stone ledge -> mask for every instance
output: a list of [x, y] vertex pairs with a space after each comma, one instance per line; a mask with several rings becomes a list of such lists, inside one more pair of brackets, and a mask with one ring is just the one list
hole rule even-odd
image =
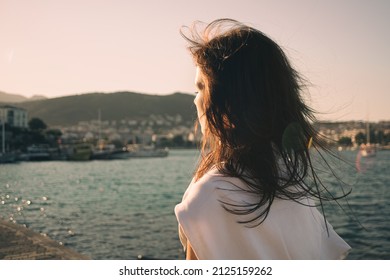
[[91, 259], [86, 256], [78, 253], [70, 249], [47, 237], [35, 232], [32, 230], [16, 224], [2, 220], [0, 220], [0, 259], [11, 260], [49, 260], [47, 259], [56, 260], [86, 260]]

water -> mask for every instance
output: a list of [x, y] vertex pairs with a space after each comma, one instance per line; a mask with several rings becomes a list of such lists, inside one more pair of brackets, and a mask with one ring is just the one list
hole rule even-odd
[[[356, 156], [356, 152], [344, 152], [343, 156], [351, 161], [355, 161], [355, 165], [360, 172], [344, 172], [341, 169], [341, 174], [345, 174], [345, 179], [349, 181], [352, 186], [352, 192], [348, 199], [353, 215], [346, 215], [336, 207], [333, 208], [327, 207], [329, 214], [329, 219], [338, 233], [348, 242], [353, 249], [348, 259], [390, 259], [390, 151], [379, 151], [375, 157], [367, 158], [362, 158]], [[342, 203], [343, 207], [347, 208], [346, 203]]]
[[[80, 162], [27, 162], [0, 166], [0, 217], [25, 225], [69, 247], [94, 259], [136, 259], [140, 256], [155, 259], [182, 259], [183, 255], [177, 233], [177, 223], [172, 209], [179, 202], [191, 178], [198, 154], [196, 150], [173, 150], [167, 158], [159, 158]], [[345, 171], [344, 175], [353, 183], [353, 192], [349, 198], [350, 207], [354, 211], [353, 215], [344, 213], [330, 204], [326, 209], [327, 217], [337, 231], [353, 248], [348, 259], [390, 259], [390, 226], [389, 222], [390, 206], [389, 178], [390, 152], [381, 150], [376, 157], [359, 162], [361, 173]], [[345, 152], [345, 157], [353, 161], [355, 156], [354, 152]], [[353, 220], [356, 216], [365, 229]], [[333, 179], [330, 184], [337, 184]]]

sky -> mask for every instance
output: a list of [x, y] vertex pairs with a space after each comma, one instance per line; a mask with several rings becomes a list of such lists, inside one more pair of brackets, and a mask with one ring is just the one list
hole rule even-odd
[[194, 93], [195, 67], [186, 48], [186, 43], [179, 33], [180, 28], [187, 26], [198, 20], [207, 23], [219, 18], [230, 18], [240, 21], [260, 30], [276, 41], [285, 51], [294, 66], [310, 83], [305, 99], [318, 113], [317, 117], [322, 120], [342, 121], [351, 120], [367, 120], [371, 121], [390, 120], [390, 16], [390, 1], [339, 0], [284, 0], [242, 0], [238, 1], [224, 0], [198, 0], [194, 1], [176, 0], [153, 1], [149, 0], [35, 0], [0, 0], [0, 91], [27, 96], [42, 95], [50, 98], [94, 92], [130, 91], [149, 94], [170, 94], [176, 92]]

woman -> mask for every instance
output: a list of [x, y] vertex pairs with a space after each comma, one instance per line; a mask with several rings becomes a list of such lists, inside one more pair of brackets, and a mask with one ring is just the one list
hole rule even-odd
[[315, 201], [322, 207], [322, 200], [335, 200], [339, 198], [331, 194], [321, 183], [312, 164], [309, 148], [322, 148], [322, 144], [311, 124], [314, 119], [311, 109], [305, 105], [300, 95], [303, 86], [300, 78], [279, 46], [260, 31], [232, 20], [222, 19], [210, 23], [201, 35], [194, 30], [191, 38], [184, 36], [190, 43], [190, 50], [197, 67], [195, 83], [198, 90], [195, 100], [199, 122], [203, 133], [201, 157], [193, 179], [186, 192], [181, 203], [174, 208], [179, 225], [179, 236], [186, 252], [186, 259], [340, 259], [346, 256], [350, 248], [336, 233], [331, 226], [315, 207]]

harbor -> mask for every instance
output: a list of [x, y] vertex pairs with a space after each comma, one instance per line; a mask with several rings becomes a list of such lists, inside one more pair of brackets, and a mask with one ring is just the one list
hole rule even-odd
[[114, 145], [107, 145], [96, 147], [89, 143], [78, 143], [63, 145], [57, 148], [53, 148], [46, 145], [35, 145], [28, 147], [26, 152], [4, 152], [0, 154], [0, 163], [14, 163], [24, 161], [59, 161], [63, 160], [72, 161], [107, 160], [136, 158], [153, 157], [167, 157], [169, 154], [169, 148], [157, 148], [153, 146], [135, 145], [131, 144], [117, 149]]
[[[20, 225], [40, 235], [47, 237], [66, 248], [95, 260], [138, 260], [140, 255], [144, 259], [175, 260], [184, 258], [177, 231], [177, 223], [173, 210], [175, 205], [181, 201], [184, 192], [190, 182], [199, 153], [195, 150], [172, 150], [167, 158], [135, 158], [130, 160], [57, 161], [25, 162], [2, 165], [0, 171], [0, 218], [8, 223]], [[340, 164], [335, 170], [343, 175], [343, 180], [351, 186], [352, 192], [347, 201], [341, 201], [344, 211], [337, 205], [325, 204], [327, 217], [334, 228], [351, 246], [352, 250], [347, 259], [356, 260], [390, 259], [390, 241], [388, 237], [389, 227], [388, 219], [390, 215], [388, 186], [390, 161], [390, 152], [382, 149], [373, 157], [357, 157], [357, 151], [343, 151], [339, 154], [354, 166]], [[338, 182], [326, 177], [324, 182], [331, 188]], [[359, 173], [354, 167], [359, 164]], [[4, 254], [3, 258], [12, 256]]]

